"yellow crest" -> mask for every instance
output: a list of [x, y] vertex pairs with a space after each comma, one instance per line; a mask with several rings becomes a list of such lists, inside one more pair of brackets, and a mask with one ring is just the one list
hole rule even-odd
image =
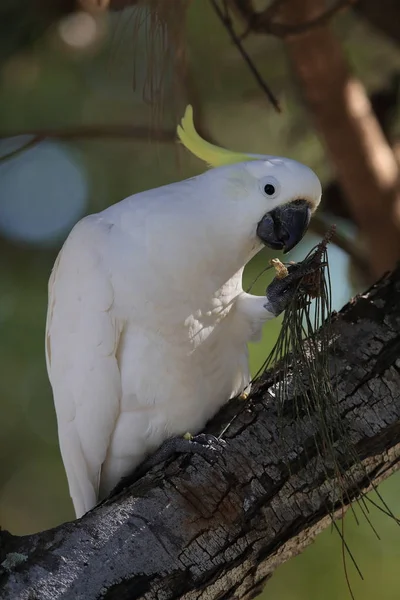
[[193, 120], [193, 109], [191, 105], [187, 105], [181, 124], [177, 126], [177, 134], [181, 142], [192, 154], [212, 167], [217, 167], [257, 159], [253, 156], [225, 149], [212, 144], [203, 139], [198, 133], [195, 128]]

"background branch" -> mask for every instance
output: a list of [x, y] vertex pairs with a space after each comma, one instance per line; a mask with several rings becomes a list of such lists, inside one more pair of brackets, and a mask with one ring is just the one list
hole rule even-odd
[[329, 22], [334, 16], [355, 4], [359, 0], [338, 0], [329, 8], [320, 12], [316, 17], [307, 20], [302, 23], [294, 24], [284, 24], [274, 20], [278, 13], [281, 7], [288, 0], [277, 0], [270, 6], [262, 12], [256, 12], [252, 0], [233, 0], [240, 15], [244, 18], [247, 23], [249, 31], [267, 34], [283, 38], [298, 35], [304, 33]]
[[[76, 599], [135, 600], [148, 598], [224, 600], [254, 597], [278, 565], [303, 550], [316, 534], [330, 523], [326, 507], [336, 491], [332, 481], [326, 480], [324, 467], [313, 449], [312, 422], [299, 429], [299, 415], [290, 410], [292, 399], [288, 397], [288, 410], [281, 416], [268, 392], [269, 382], [266, 378], [255, 391], [252, 400], [227, 432], [228, 447], [213, 465], [198, 457], [179, 457], [153, 470], [128, 490], [98, 507], [79, 520], [45, 532], [19, 538], [0, 531], [1, 600], [53, 600], [55, 591], [64, 600]], [[400, 346], [400, 272], [399, 268], [369, 291], [344, 307], [334, 322], [335, 353], [330, 356], [336, 372], [341, 414], [369, 477], [376, 484], [398, 468], [400, 456], [400, 376], [398, 365]], [[240, 400], [227, 405], [207, 428], [217, 434], [238, 410]], [[343, 461], [352, 472], [351, 481], [364, 489], [369, 489], [369, 480], [361, 469], [352, 469], [354, 458], [344, 456]], [[279, 425], [284, 426], [287, 455], [282, 450]], [[354, 498], [355, 489], [348, 489], [349, 497]]]
[[[351, 260], [360, 273], [364, 278], [367, 281], [371, 279], [370, 268], [364, 252], [362, 248], [358, 247], [355, 241], [337, 230], [333, 233], [332, 242], [348, 254]], [[326, 220], [323, 216], [318, 214], [313, 216], [309, 229], [323, 238], [329, 226]]]
[[211, 4], [219, 19], [225, 28], [234, 44], [237, 48], [247, 66], [253, 75], [258, 84], [264, 92], [277, 112], [281, 112], [281, 108], [279, 103], [275, 96], [263, 78], [250, 57], [244, 48], [240, 38], [236, 33], [229, 13], [228, 4], [223, 1], [224, 10], [221, 9], [217, 1], [218, 0], [210, 0]]
[[[400, 255], [400, 244], [399, 225], [396, 219], [396, 211], [400, 201], [399, 178], [399, 166], [371, 108], [365, 89], [360, 81], [353, 76], [340, 43], [328, 26], [324, 25], [297, 36], [286, 38], [285, 45], [298, 81], [316, 127], [323, 141], [348, 202], [348, 208], [366, 241], [367, 255], [373, 273], [375, 277], [394, 266]], [[325, 5], [324, 0], [288, 0], [280, 10], [280, 20], [290, 23], [304, 23]]]
[[172, 130], [151, 129], [145, 126], [119, 125], [81, 125], [62, 129], [48, 129], [16, 131], [7, 133], [0, 133], [0, 139], [5, 139], [20, 136], [33, 136], [30, 140], [25, 143], [15, 150], [5, 154], [0, 154], [0, 162], [11, 159], [22, 152], [31, 148], [46, 139], [61, 139], [65, 141], [88, 139], [106, 139], [115, 138], [157, 141], [165, 143], [176, 141], [176, 132]]
[[81, 125], [73, 127], [54, 129], [34, 129], [36, 130], [25, 129], [20, 131], [4, 132], [0, 132], [0, 139], [23, 135], [31, 135], [42, 139], [47, 138], [56, 138], [68, 140], [88, 138], [86, 139], [109, 138], [136, 138], [142, 140], [150, 139], [165, 142], [176, 141], [176, 134], [175, 130], [170, 130], [152, 131], [146, 126], [133, 126], [128, 123], [123, 125]]

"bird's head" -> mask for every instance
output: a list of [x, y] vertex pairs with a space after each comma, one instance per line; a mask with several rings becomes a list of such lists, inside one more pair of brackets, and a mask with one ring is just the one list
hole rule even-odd
[[218, 192], [214, 197], [224, 199], [226, 209], [229, 201], [229, 218], [235, 228], [240, 222], [240, 228], [248, 237], [257, 239], [270, 248], [287, 252], [293, 248], [302, 238], [307, 230], [312, 213], [316, 210], [321, 198], [321, 184], [315, 173], [308, 167], [294, 160], [281, 157], [237, 153], [216, 146], [201, 138], [194, 128], [192, 107], [188, 106], [177, 132], [182, 144], [196, 156], [212, 167], [210, 184], [218, 181]]

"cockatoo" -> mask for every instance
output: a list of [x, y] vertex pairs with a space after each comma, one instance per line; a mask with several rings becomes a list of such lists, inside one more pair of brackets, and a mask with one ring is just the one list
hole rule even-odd
[[117, 483], [167, 440], [189, 432], [197, 434], [228, 399], [248, 390], [250, 379], [247, 343], [260, 338], [262, 325], [283, 311], [295, 288], [290, 278], [273, 280], [263, 297], [246, 294], [242, 288], [243, 268], [263, 246], [288, 251], [300, 241], [321, 198], [321, 183], [309, 167], [287, 158], [237, 153], [212, 145], [199, 136], [194, 127], [192, 109], [189, 105], [177, 131], [183, 145], [212, 168], [196, 177], [133, 195], [99, 213], [85, 217], [73, 228], [59, 254], [50, 276], [46, 337], [46, 360], [56, 409], [60, 447], [76, 516], [80, 517], [108, 495]]

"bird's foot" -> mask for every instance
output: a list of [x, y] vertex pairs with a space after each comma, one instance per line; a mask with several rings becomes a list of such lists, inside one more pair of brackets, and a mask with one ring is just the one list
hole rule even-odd
[[207, 458], [215, 459], [215, 452], [221, 452], [226, 447], [226, 443], [224, 440], [213, 435], [204, 433], [193, 436], [189, 433], [187, 433], [181, 438], [172, 438], [171, 441], [178, 440], [182, 440], [190, 444], [183, 450], [174, 450], [177, 452], [187, 452], [195, 454], [199, 454]]
[[295, 296], [299, 286], [304, 277], [316, 272], [323, 264], [313, 264], [307, 261], [300, 263], [288, 264], [287, 269], [288, 275], [274, 278], [267, 288], [266, 293], [266, 297], [267, 301], [265, 307], [267, 310], [277, 316], [283, 312], [288, 306]]
[[121, 479], [117, 485], [112, 491], [110, 496], [114, 496], [144, 476], [150, 469], [172, 457], [175, 453], [183, 453], [198, 454], [211, 461], [216, 460], [216, 453], [221, 453], [226, 445], [225, 441], [210, 434], [199, 434], [194, 436], [188, 433], [181, 437], [175, 437], [167, 440], [150, 456], [146, 459], [129, 475]]

